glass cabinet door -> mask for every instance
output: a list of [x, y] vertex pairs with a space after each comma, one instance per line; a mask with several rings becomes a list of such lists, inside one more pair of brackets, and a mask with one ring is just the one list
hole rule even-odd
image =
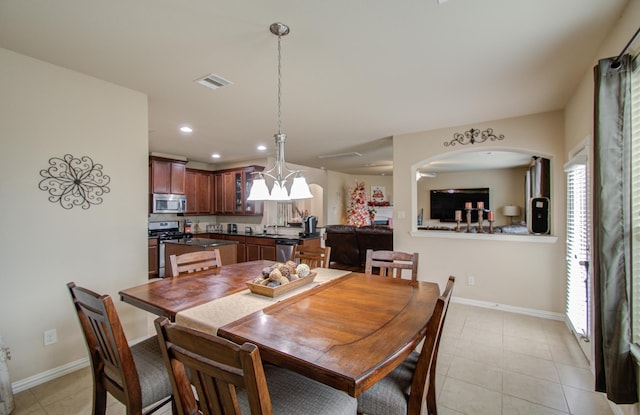
[[244, 184], [244, 213], [248, 215], [258, 215], [262, 214], [262, 201], [248, 201], [247, 199], [250, 193], [251, 187], [253, 183], [254, 174], [253, 176], [254, 168], [243, 170]]
[[243, 213], [244, 210], [243, 205], [244, 200], [243, 189], [243, 176], [242, 172], [237, 172], [234, 176], [234, 213]]

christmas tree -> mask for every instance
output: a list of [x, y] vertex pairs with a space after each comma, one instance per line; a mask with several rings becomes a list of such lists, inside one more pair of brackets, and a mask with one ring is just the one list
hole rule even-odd
[[370, 217], [368, 205], [368, 197], [365, 190], [365, 186], [364, 182], [356, 182], [355, 187], [348, 187], [349, 197], [349, 204], [347, 208], [347, 224], [359, 227], [367, 225], [370, 225]]

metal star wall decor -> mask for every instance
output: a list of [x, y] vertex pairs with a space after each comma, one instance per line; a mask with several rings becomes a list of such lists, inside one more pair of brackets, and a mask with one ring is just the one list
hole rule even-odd
[[444, 144], [445, 147], [453, 146], [457, 143], [463, 145], [479, 143], [482, 143], [488, 140], [493, 141], [498, 140], [502, 140], [506, 137], [502, 134], [496, 136], [491, 128], [481, 131], [473, 128], [463, 133], [455, 133], [454, 138], [450, 141], [445, 141]]
[[67, 153], [63, 158], [53, 157], [49, 159], [50, 167], [39, 172], [43, 178], [39, 184], [39, 188], [49, 193], [49, 202], [58, 203], [65, 209], [71, 209], [77, 205], [87, 210], [93, 205], [101, 204], [103, 200], [102, 196], [110, 191], [109, 187], [110, 177], [104, 174], [102, 165], [94, 163], [90, 157], [86, 156], [76, 158]]

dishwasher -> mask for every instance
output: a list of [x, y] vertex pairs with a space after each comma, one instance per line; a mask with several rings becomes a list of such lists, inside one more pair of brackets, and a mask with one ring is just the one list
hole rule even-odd
[[276, 249], [276, 261], [279, 262], [284, 263], [287, 261], [291, 260], [293, 251], [295, 246], [300, 242], [296, 239], [276, 239], [275, 247]]

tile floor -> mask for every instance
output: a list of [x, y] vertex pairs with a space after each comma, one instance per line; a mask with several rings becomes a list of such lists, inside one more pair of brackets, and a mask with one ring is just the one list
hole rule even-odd
[[[439, 415], [608, 415], [613, 414], [603, 395], [593, 392], [593, 376], [575, 340], [562, 322], [458, 304], [451, 302], [441, 342], [437, 378]], [[16, 408], [12, 415], [38, 414], [56, 415], [91, 414], [91, 376], [87, 368], [15, 395]], [[107, 414], [125, 414], [124, 406], [110, 397]], [[170, 415], [170, 406], [160, 411], [160, 415]]]

